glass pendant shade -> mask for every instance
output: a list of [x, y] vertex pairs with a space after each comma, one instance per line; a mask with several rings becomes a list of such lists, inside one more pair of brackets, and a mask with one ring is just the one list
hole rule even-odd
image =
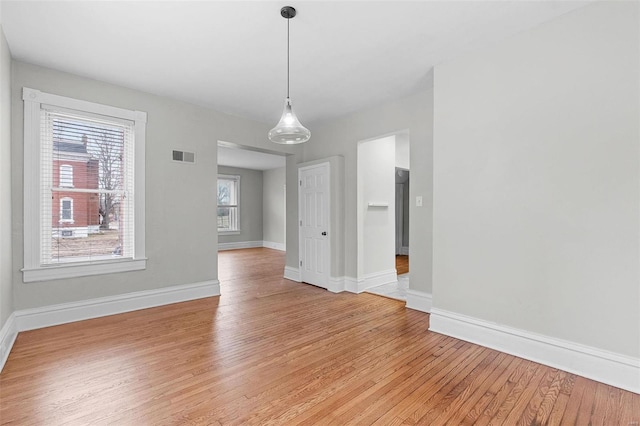
[[285, 105], [281, 119], [275, 127], [269, 131], [268, 136], [269, 140], [275, 143], [282, 144], [297, 144], [307, 142], [310, 138], [311, 132], [300, 123], [292, 109], [291, 100], [288, 96], [285, 100]]

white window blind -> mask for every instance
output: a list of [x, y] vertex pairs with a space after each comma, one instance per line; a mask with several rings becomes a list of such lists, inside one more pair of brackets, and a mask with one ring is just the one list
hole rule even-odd
[[41, 210], [40, 263], [45, 266], [62, 263], [102, 261], [117, 258], [134, 258], [134, 122], [111, 117], [43, 105], [40, 114]]
[[59, 187], [73, 187], [73, 166], [66, 164], [60, 165], [59, 174], [60, 172], [59, 181]]
[[239, 210], [239, 190], [240, 176], [219, 175], [217, 183], [217, 227], [219, 232], [224, 232], [239, 231], [240, 227]]

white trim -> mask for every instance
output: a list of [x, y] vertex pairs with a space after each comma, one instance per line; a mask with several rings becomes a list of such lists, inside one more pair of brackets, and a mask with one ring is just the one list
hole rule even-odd
[[38, 103], [57, 106], [70, 109], [89, 112], [96, 114], [122, 119], [134, 121], [140, 121], [146, 124], [146, 113], [96, 103], [43, 92], [39, 90], [23, 87], [23, 100]]
[[87, 300], [16, 311], [15, 316], [18, 331], [24, 331], [106, 316], [182, 302], [192, 300], [220, 295], [220, 286], [218, 280], [212, 280], [193, 284], [181, 285]]
[[288, 266], [285, 266], [284, 271], [284, 278], [290, 280], [298, 282], [302, 282], [301, 279], [300, 272], [299, 268], [292, 267]]
[[390, 270], [382, 271], [365, 275], [362, 280], [358, 282], [358, 293], [364, 292], [366, 290], [370, 288], [393, 283], [397, 282], [397, 273], [395, 269]]
[[18, 330], [17, 330], [15, 318], [15, 314], [12, 312], [3, 326], [0, 330], [0, 370], [1, 372], [7, 360], [16, 338]]
[[[59, 177], [58, 188], [74, 188], [74, 169], [73, 165], [67, 164], [59, 164]], [[63, 174], [64, 176], [64, 184], [63, 186]], [[55, 155], [54, 158], [55, 161]], [[58, 160], [61, 161], [63, 160]], [[64, 169], [64, 174], [63, 172]]]
[[[74, 224], [74, 202], [73, 198], [66, 196], [64, 197], [59, 199], [60, 204], [59, 211], [59, 223], [69, 223]], [[70, 204], [70, 219], [65, 219], [63, 218], [64, 214], [64, 202], [69, 200]]]
[[263, 247], [263, 241], [242, 241], [239, 242], [218, 243], [218, 251], [229, 250], [239, 249], [254, 248]]
[[[397, 282], [397, 274], [395, 269], [392, 270], [382, 271], [366, 275], [361, 278], [347, 277], [347, 276], [339, 278], [343, 282], [341, 291], [345, 291], [358, 294], [363, 292], [371, 288], [383, 285]], [[338, 280], [335, 278], [330, 278], [333, 280]]]
[[345, 277], [331, 277], [330, 275], [328, 282], [327, 290], [334, 293], [337, 293], [345, 291]]
[[399, 255], [409, 255], [409, 247], [405, 246], [401, 246], [399, 251]]
[[360, 293], [362, 291], [358, 291], [359, 287], [359, 283], [363, 283], [363, 279], [359, 280], [357, 278], [345, 276], [344, 279], [344, 285], [345, 291], [353, 293]]
[[141, 270], [146, 269], [146, 259], [123, 259], [110, 261], [82, 264], [74, 263], [57, 265], [31, 269], [20, 269], [23, 273], [23, 280], [25, 283], [86, 276]]
[[572, 342], [502, 325], [440, 309], [434, 308], [431, 310], [429, 330], [467, 341], [579, 375], [633, 392], [640, 393], [640, 358], [635, 358]]
[[[145, 142], [147, 113], [41, 92], [37, 90], [23, 87], [24, 115], [24, 188], [23, 204], [24, 259], [23, 282], [30, 282], [144, 269], [146, 265], [145, 242]], [[135, 134], [135, 140], [133, 146], [134, 156], [134, 248], [133, 259], [118, 261], [92, 263], [58, 266], [41, 266], [43, 223], [40, 217], [43, 211], [40, 191], [41, 165], [40, 115], [42, 107], [52, 106], [58, 109], [75, 110], [85, 115], [109, 117], [114, 120], [132, 122]]]
[[430, 313], [432, 306], [432, 294], [412, 289], [407, 289], [406, 303], [406, 307], [410, 309], [417, 310], [423, 312]]
[[285, 244], [266, 241], [243, 241], [239, 242], [218, 243], [218, 251], [240, 249], [253, 248], [257, 248], [262, 247], [274, 249], [282, 251], [286, 251]]
[[23, 134], [24, 142], [23, 146], [24, 152], [23, 211], [23, 233], [24, 237], [23, 252], [25, 268], [33, 268], [40, 266], [40, 239], [42, 226], [40, 218], [41, 209], [40, 184], [40, 161], [41, 157], [40, 146], [40, 104], [37, 100], [40, 92], [32, 89], [24, 88], [23, 93], [24, 107]]
[[282, 251], [286, 251], [286, 249], [285, 244], [281, 243], [272, 242], [268, 241], [263, 241], [263, 247], [269, 248]]

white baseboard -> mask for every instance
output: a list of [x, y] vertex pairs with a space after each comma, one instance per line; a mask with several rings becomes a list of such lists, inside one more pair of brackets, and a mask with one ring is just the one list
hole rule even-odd
[[346, 277], [341, 277], [343, 284], [341, 291], [347, 291], [353, 293], [361, 293], [370, 288], [392, 283], [397, 282], [397, 274], [395, 269], [391, 270], [383, 271], [366, 275], [362, 278]]
[[218, 243], [218, 251], [240, 249], [255, 248], [264, 247], [278, 250], [282, 251], [286, 251], [286, 244], [267, 241], [241, 241], [243, 242], [238, 242]]
[[417, 310], [423, 312], [430, 313], [432, 306], [432, 296], [431, 294], [412, 289], [407, 289], [407, 294], [406, 307], [412, 309]]
[[241, 241], [243, 242], [238, 242], [218, 243], [218, 251], [227, 250], [239, 249], [254, 248], [263, 247], [263, 241]]
[[282, 251], [286, 251], [286, 247], [284, 243], [279, 243], [267, 241], [263, 241], [262, 243], [263, 243], [262, 247], [274, 249]]
[[15, 314], [11, 312], [11, 314], [3, 326], [0, 330], [0, 370], [1, 372], [7, 360], [16, 338], [18, 330], [17, 329], [15, 319]]
[[348, 292], [355, 293], [359, 293], [363, 291], [359, 291], [360, 286], [358, 285], [364, 282], [363, 278], [359, 280], [357, 278], [351, 277], [345, 277], [343, 278], [344, 284], [344, 290]]
[[298, 282], [301, 282], [301, 277], [300, 273], [299, 268], [292, 267], [288, 266], [285, 266], [284, 273], [284, 278], [287, 279]]
[[358, 294], [370, 288], [378, 286], [397, 282], [397, 273], [395, 269], [383, 271], [365, 275], [362, 281], [358, 282]]
[[345, 277], [329, 277], [329, 282], [327, 288], [328, 291], [335, 293], [337, 293], [345, 291]]
[[191, 300], [221, 295], [218, 280], [213, 280], [192, 284], [175, 286], [93, 299], [29, 309], [14, 311], [17, 331], [24, 331], [89, 319], [154, 307]]
[[474, 343], [575, 374], [636, 393], [640, 393], [640, 359], [610, 352], [604, 350], [538, 334], [439, 309], [433, 308], [431, 312], [429, 330]]
[[[372, 287], [392, 283], [397, 281], [396, 269], [377, 273], [371, 274], [359, 279], [344, 276], [340, 277], [330, 277], [327, 286], [327, 290], [336, 293], [345, 291], [353, 293], [361, 293]], [[298, 268], [286, 266], [284, 277], [294, 281], [301, 282], [301, 275]]]

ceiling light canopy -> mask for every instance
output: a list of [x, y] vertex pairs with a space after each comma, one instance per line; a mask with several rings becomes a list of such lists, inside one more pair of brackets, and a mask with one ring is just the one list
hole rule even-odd
[[285, 101], [284, 109], [280, 120], [274, 128], [269, 131], [268, 136], [270, 141], [280, 144], [297, 144], [307, 142], [311, 135], [309, 130], [302, 125], [296, 116], [293, 110], [289, 90], [290, 82], [289, 73], [290, 52], [289, 45], [289, 22], [296, 14], [296, 10], [290, 6], [286, 6], [281, 9], [280, 13], [287, 21], [287, 95]]

